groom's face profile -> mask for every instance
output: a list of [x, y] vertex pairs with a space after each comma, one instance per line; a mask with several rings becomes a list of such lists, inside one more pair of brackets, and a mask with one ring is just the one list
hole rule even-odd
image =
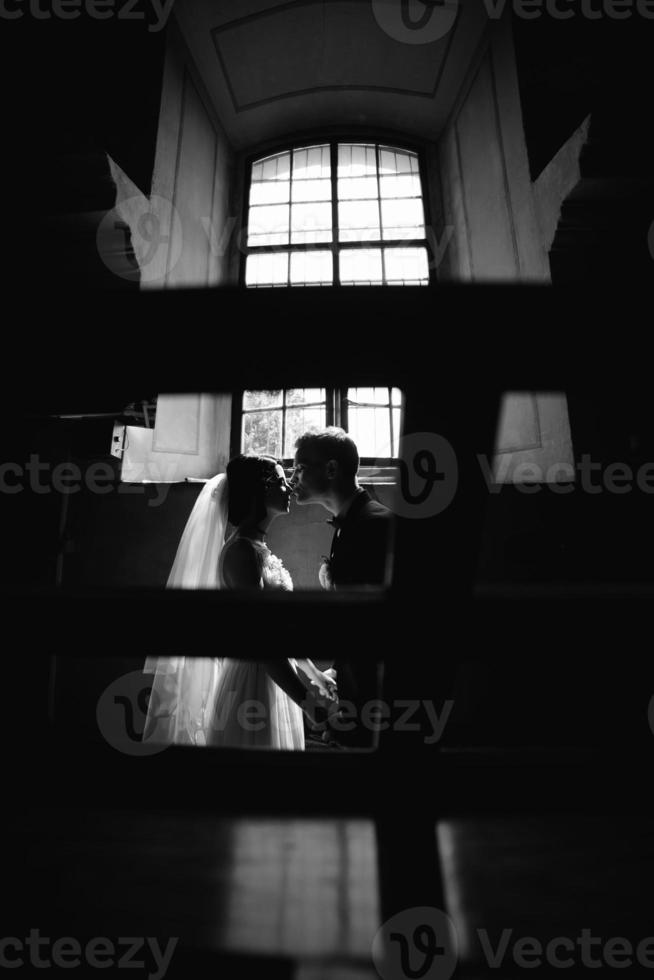
[[308, 450], [296, 453], [294, 461], [294, 468], [291, 481], [295, 494], [297, 503], [302, 504], [320, 501], [329, 488], [330, 482], [327, 476], [327, 463]]

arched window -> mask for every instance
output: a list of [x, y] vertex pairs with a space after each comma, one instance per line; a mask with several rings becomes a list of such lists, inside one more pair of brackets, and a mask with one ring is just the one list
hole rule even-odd
[[245, 253], [244, 283], [248, 287], [356, 285], [429, 285], [429, 271], [422, 186], [417, 153], [406, 149], [377, 143], [351, 142], [331, 142], [292, 148], [253, 161], [249, 181], [247, 246]]

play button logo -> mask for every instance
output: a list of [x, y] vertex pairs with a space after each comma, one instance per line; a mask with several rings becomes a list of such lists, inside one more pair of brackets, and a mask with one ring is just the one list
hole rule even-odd
[[374, 16], [382, 30], [392, 38], [402, 43], [416, 45], [433, 43], [445, 37], [454, 25], [458, 14], [459, 0], [373, 0], [372, 5]]
[[456, 967], [458, 958], [458, 942], [453, 922], [446, 913], [434, 907], [414, 907], [398, 913], [384, 923], [375, 935], [372, 946], [373, 963], [382, 980], [450, 980]]

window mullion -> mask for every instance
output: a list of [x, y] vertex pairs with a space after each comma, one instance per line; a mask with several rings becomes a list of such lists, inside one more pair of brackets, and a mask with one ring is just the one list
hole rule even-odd
[[339, 238], [338, 229], [338, 198], [337, 194], [338, 190], [337, 174], [338, 162], [338, 143], [330, 143], [330, 159], [331, 181], [332, 207], [332, 244], [333, 266], [333, 284], [340, 284]]
[[338, 390], [340, 409], [340, 427], [344, 429], [347, 433], [348, 429], [348, 406], [347, 401], [349, 388], [339, 389]]
[[232, 415], [230, 439], [230, 456], [238, 455], [242, 451], [245, 441], [244, 425], [245, 417], [243, 410], [244, 390], [232, 391]]
[[386, 284], [385, 252], [383, 246], [383, 231], [382, 220], [381, 197], [380, 174], [380, 148], [379, 144], [375, 144], [376, 156], [376, 175], [378, 196], [377, 198], [379, 219], [380, 237], [380, 250], [382, 266], [382, 284]]
[[286, 435], [286, 406], [287, 390], [282, 388], [282, 394], [283, 398], [282, 405], [282, 427], [281, 450], [281, 458], [284, 458], [285, 443]]
[[289, 163], [289, 207], [288, 230], [287, 274], [287, 286], [291, 286], [290, 279], [290, 256], [292, 240], [292, 214], [293, 192], [294, 160], [294, 150], [291, 148]]
[[325, 416], [326, 426], [333, 426], [338, 424], [335, 417], [335, 389], [331, 388], [326, 388], [326, 396], [325, 405], [326, 411]]

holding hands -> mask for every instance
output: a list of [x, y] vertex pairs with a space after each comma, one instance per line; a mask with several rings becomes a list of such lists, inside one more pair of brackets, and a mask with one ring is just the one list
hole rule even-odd
[[332, 668], [322, 671], [318, 670], [312, 662], [304, 660], [297, 662], [306, 678], [307, 695], [303, 707], [313, 728], [322, 727], [327, 719], [338, 713], [340, 709], [336, 679], [336, 671]]
[[316, 669], [316, 678], [311, 680], [311, 684], [316, 687], [320, 698], [330, 701], [337, 700], [338, 694], [336, 679], [336, 672], [332, 667], [324, 671], [320, 671]]

